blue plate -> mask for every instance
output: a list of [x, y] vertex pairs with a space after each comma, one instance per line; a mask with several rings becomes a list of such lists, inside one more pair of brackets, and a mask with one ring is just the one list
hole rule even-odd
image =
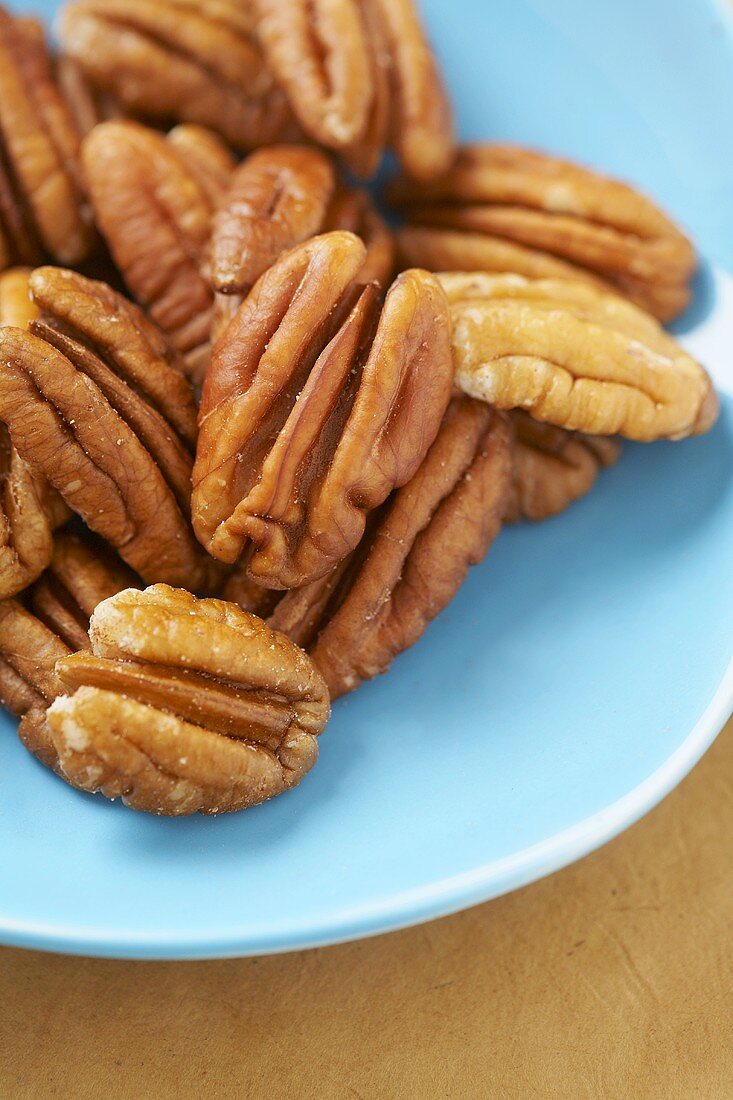
[[[135, 957], [186, 958], [280, 951], [371, 934], [444, 914], [527, 883], [591, 850], [646, 812], [689, 770], [725, 721], [733, 699], [733, 401], [727, 400], [718, 427], [707, 437], [675, 445], [631, 446], [590, 496], [553, 522], [506, 530], [456, 599], [417, 646], [397, 660], [390, 674], [337, 704], [317, 768], [297, 790], [253, 811], [219, 819], [156, 820], [67, 788], [23, 751], [7, 718], [0, 743], [0, 939], [10, 943], [81, 953]], [[691, 228], [710, 258], [733, 270], [733, 49], [722, 7], [700, 0], [576, 0], [424, 0], [425, 14], [449, 77], [464, 137], [512, 138], [564, 152], [640, 182]], [[733, 281], [707, 274], [686, 325], [689, 346], [704, 357], [720, 384], [733, 390]]]

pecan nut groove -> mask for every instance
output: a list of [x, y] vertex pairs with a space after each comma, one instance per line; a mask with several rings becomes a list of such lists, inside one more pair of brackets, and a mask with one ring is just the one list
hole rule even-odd
[[506, 416], [468, 398], [456, 398], [450, 405], [438, 435], [416, 474], [372, 517], [365, 537], [352, 556], [330, 575], [303, 588], [285, 594], [268, 621], [307, 648], [328, 684], [332, 699], [356, 688], [361, 682], [387, 670], [393, 659], [419, 639], [430, 622], [449, 603], [465, 578], [469, 566], [481, 562], [500, 529], [509, 493], [512, 467], [512, 433]]
[[90, 625], [91, 649], [60, 660], [56, 671], [71, 695], [58, 697], [48, 711], [48, 723], [64, 774], [75, 787], [119, 798], [133, 808], [159, 814], [220, 813], [255, 805], [296, 785], [317, 761], [317, 738], [330, 716], [327, 688], [308, 655], [257, 618], [222, 600], [198, 600], [187, 592], [159, 584], [142, 592], [126, 590], [97, 606]]
[[261, 277], [217, 342], [202, 396], [199, 439], [193, 477], [192, 512], [196, 535], [212, 555], [231, 564], [244, 557], [250, 579], [274, 588], [296, 587], [322, 575], [353, 549], [363, 533], [366, 514], [412, 476], [435, 436], [449, 398], [452, 377], [448, 307], [437, 281], [426, 272], [406, 272], [392, 285], [381, 309], [375, 284], [362, 285], [358, 277], [367, 252], [361, 241], [347, 232], [333, 232], [309, 240], [285, 255]]
[[530, 280], [521, 276], [449, 273], [439, 277], [451, 303], [456, 382], [463, 391], [503, 409], [521, 408], [539, 420], [592, 435], [620, 435], [643, 442], [663, 438], [677, 439], [708, 430], [717, 417], [718, 399], [707, 373], [650, 316], [622, 298], [570, 280]]

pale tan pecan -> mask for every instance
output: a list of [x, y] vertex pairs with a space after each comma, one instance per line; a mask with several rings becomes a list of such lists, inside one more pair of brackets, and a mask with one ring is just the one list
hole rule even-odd
[[538, 420], [594, 435], [620, 435], [645, 442], [664, 437], [676, 439], [708, 430], [717, 418], [718, 400], [707, 372], [670, 337], [653, 318], [624, 299], [571, 280], [530, 280], [521, 276], [449, 273], [438, 276], [451, 304], [456, 384], [466, 393], [503, 409], [522, 408]]
[[569, 432], [549, 424], [537, 421], [516, 409], [511, 415], [515, 432], [512, 487], [504, 518], [506, 522], [515, 522], [521, 519], [539, 521], [559, 513], [591, 490], [600, 469], [609, 467], [615, 463], [621, 451], [621, 443], [613, 437], [594, 436], [578, 432]]
[[[0, 600], [14, 595], [29, 585], [42, 571], [50, 561], [53, 542], [53, 531], [68, 518], [69, 512], [61, 499], [40, 474], [25, 462], [12, 446], [5, 426], [0, 423]], [[25, 268], [14, 268], [0, 274], [0, 326], [13, 325], [23, 329], [39, 314], [30, 297], [28, 283], [30, 271]]]
[[449, 398], [452, 376], [448, 307], [437, 281], [425, 271], [405, 272], [391, 287], [380, 312], [376, 285], [359, 283], [366, 247], [352, 233], [334, 232], [310, 239], [283, 256], [257, 283], [217, 342], [203, 392], [192, 500], [194, 527], [202, 544], [216, 557], [225, 562], [247, 561], [249, 578], [272, 588], [296, 587], [325, 573], [359, 543], [367, 513], [412, 476], [435, 436]]
[[[201, 165], [202, 141], [217, 142], [211, 136], [204, 138], [188, 131], [174, 131], [170, 139], [136, 123], [122, 120], [100, 124], [84, 139], [83, 162], [99, 227], [131, 292], [184, 357], [188, 376], [199, 382], [206, 368], [210, 350], [209, 339], [213, 309], [213, 293], [201, 269], [208, 246], [218, 178], [222, 178], [220, 159], [213, 160], [212, 171], [203, 177]], [[219, 145], [219, 157], [226, 158], [228, 153]]]
[[132, 808], [159, 814], [217, 813], [237, 810], [263, 801], [296, 785], [317, 761], [317, 739], [329, 717], [328, 689], [306, 653], [261, 620], [222, 600], [198, 600], [187, 592], [158, 584], [142, 592], [126, 590], [98, 605], [90, 624], [91, 649], [58, 662], [58, 675], [72, 695], [58, 698], [48, 711], [48, 721], [64, 774], [75, 787], [121, 799]]
[[62, 263], [77, 263], [89, 254], [95, 242], [90, 210], [83, 194], [79, 161], [80, 137], [72, 116], [54, 82], [49, 56], [43, 36], [35, 22], [16, 18], [0, 7], [0, 269], [17, 264], [34, 264], [49, 256]]
[[90, 616], [100, 602], [124, 589], [140, 587], [137, 577], [110, 549], [92, 536], [64, 531], [55, 537], [51, 561], [47, 569], [30, 590], [28, 601], [35, 615], [72, 650], [87, 648], [89, 644], [88, 632]]
[[426, 180], [448, 169], [455, 148], [450, 107], [435, 58], [412, 0], [256, 0], [257, 30], [267, 58], [305, 132], [320, 144], [338, 151], [355, 171], [365, 176], [374, 173], [386, 144], [392, 144], [408, 174]]
[[292, 134], [292, 117], [285, 98], [270, 76], [254, 38], [248, 3], [237, 0], [78, 0], [63, 7], [59, 29], [65, 53], [74, 58], [93, 87], [111, 94], [130, 115], [171, 125], [178, 121], [204, 125], [218, 132], [232, 146], [245, 150], [272, 143]]
[[390, 192], [413, 225], [423, 227], [422, 235], [406, 231], [400, 242], [407, 263], [423, 263], [440, 248], [459, 252], [462, 239], [466, 257], [456, 256], [455, 270], [499, 270], [502, 262], [505, 270], [534, 277], [563, 274], [549, 267], [560, 262], [572, 265], [579, 276], [585, 271], [611, 284], [615, 289], [665, 322], [680, 313], [690, 299], [689, 283], [696, 267], [695, 249], [683, 233], [653, 202], [628, 185], [563, 160], [511, 145], [464, 145], [451, 169], [439, 179], [421, 185], [402, 178]]
[[38, 268], [30, 278], [30, 288], [42, 316], [31, 324], [31, 333], [9, 327], [0, 330], [0, 420], [7, 425], [13, 444], [24, 459], [36, 466], [86, 524], [110, 543], [143, 578], [164, 578], [200, 589], [213, 583], [211, 562], [196, 543], [188, 521], [191, 465], [196, 432], [196, 407], [188, 383], [172, 363], [164, 339], [135, 306], [104, 285], [60, 268]]
[[470, 399], [458, 398], [451, 403], [437, 437], [417, 472], [370, 520], [366, 535], [351, 557], [332, 574], [308, 586], [286, 593], [270, 617], [269, 624], [287, 634], [310, 651], [334, 698], [357, 687], [362, 681], [385, 671], [396, 656], [418, 640], [431, 620], [449, 603], [463, 581], [469, 566], [481, 561], [500, 529], [510, 489], [512, 466], [512, 433], [506, 416]]
[[365, 193], [338, 185], [331, 160], [318, 150], [303, 146], [282, 145], [255, 151], [234, 173], [228, 194], [214, 217], [210, 251], [210, 279], [216, 295], [215, 338], [221, 333], [258, 277], [286, 251], [319, 232], [343, 229], [361, 236], [367, 248], [367, 256], [360, 274], [360, 280], [388, 282], [394, 267], [392, 235]]
[[19, 735], [25, 746], [47, 766], [58, 771], [58, 761], [45, 724], [45, 712], [48, 705], [63, 689], [55, 671], [56, 661], [70, 654], [71, 650], [58, 635], [15, 599], [0, 601], [0, 703], [21, 719]]

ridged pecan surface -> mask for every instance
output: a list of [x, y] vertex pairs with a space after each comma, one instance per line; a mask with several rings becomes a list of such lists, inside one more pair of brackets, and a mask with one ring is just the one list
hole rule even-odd
[[71, 694], [57, 699], [48, 712], [48, 723], [64, 774], [75, 787], [121, 798], [133, 808], [159, 814], [218, 813], [253, 805], [295, 786], [317, 760], [317, 739], [330, 714], [327, 688], [307, 655], [283, 635], [272, 630], [261, 620], [220, 599], [196, 600], [190, 593], [158, 584], [142, 592], [126, 590], [97, 606], [90, 625], [91, 648], [60, 661], [57, 672]]
[[381, 308], [375, 284], [362, 285], [358, 277], [367, 252], [359, 238], [343, 231], [312, 238], [285, 255], [261, 277], [216, 344], [203, 393], [192, 501], [194, 526], [201, 543], [216, 557], [231, 564], [244, 556], [251, 579], [274, 588], [296, 587], [324, 574], [356, 546], [363, 532], [366, 514], [412, 476], [433, 440], [448, 401], [452, 378], [447, 302], [436, 280], [426, 272], [405, 272], [391, 287]]
[[433, 269], [509, 271], [533, 277], [564, 275], [567, 264], [581, 279], [587, 272], [597, 284], [600, 279], [665, 322], [683, 310], [690, 297], [689, 282], [697, 264], [694, 248], [684, 234], [652, 201], [628, 185], [561, 159], [510, 145], [464, 145], [451, 169], [439, 179], [421, 185], [404, 178], [392, 189], [392, 196], [403, 208], [411, 225], [399, 238], [404, 263], [432, 264]]
[[622, 298], [570, 280], [530, 280], [519, 275], [447, 274], [439, 277], [451, 303], [456, 382], [463, 391], [503, 409], [521, 408], [540, 420], [593, 435], [620, 435], [645, 442], [664, 437], [676, 439], [708, 430], [717, 416], [718, 400], [707, 373], [650, 316]]
[[308, 649], [327, 682], [332, 698], [355, 689], [363, 681], [385, 671], [395, 657], [419, 639], [431, 620], [450, 602], [463, 581], [469, 566], [481, 561], [499, 531], [510, 488], [512, 468], [512, 435], [507, 417], [472, 399], [458, 398], [451, 403], [438, 436], [412, 479], [372, 516], [362, 543], [335, 572], [308, 586], [286, 593], [270, 617], [269, 622]]

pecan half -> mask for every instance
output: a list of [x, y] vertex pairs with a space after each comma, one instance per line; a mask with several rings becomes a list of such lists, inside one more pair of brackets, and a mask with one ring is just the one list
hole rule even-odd
[[[69, 514], [62, 500], [38, 472], [26, 463], [12, 446], [6, 428], [0, 423], [0, 600], [14, 595], [29, 585], [42, 571], [50, 561], [53, 542], [53, 530], [67, 520]], [[0, 275], [0, 326], [13, 325], [24, 329], [39, 313], [29, 294], [29, 269], [8, 269]]]
[[265, 54], [303, 128], [318, 143], [340, 152], [352, 169], [363, 175], [373, 174], [386, 144], [391, 143], [408, 174], [426, 180], [447, 169], [454, 153], [454, 139], [450, 107], [434, 57], [412, 0], [256, 0], [257, 30]]
[[16, 19], [0, 7], [0, 268], [18, 264], [36, 264], [49, 255], [63, 263], [77, 263], [88, 255], [95, 240], [88, 203], [84, 200], [79, 167], [79, 135], [70, 112], [55, 85], [46, 44], [37, 24], [30, 20]]
[[546, 423], [542, 423], [517, 410], [511, 414], [515, 432], [512, 487], [504, 518], [506, 522], [515, 522], [523, 518], [534, 521], [543, 520], [561, 512], [592, 489], [599, 470], [613, 465], [619, 456], [621, 448], [620, 442], [612, 437], [594, 436], [576, 432], [569, 432]]
[[76, 787], [122, 800], [135, 809], [161, 814], [217, 813], [249, 807], [295, 786], [317, 760], [317, 738], [329, 718], [328, 689], [305, 652], [257, 618], [222, 600], [198, 600], [189, 593], [158, 584], [143, 592], [124, 591], [99, 605], [91, 618], [91, 651], [78, 653], [59, 662], [58, 675], [72, 695], [58, 698], [48, 711], [48, 721], [65, 776]]
[[394, 264], [391, 232], [374, 208], [367, 193], [338, 185], [331, 160], [318, 150], [303, 146], [282, 145], [256, 151], [234, 171], [228, 195], [214, 217], [211, 239], [210, 279], [217, 296], [214, 335], [218, 337], [258, 277], [286, 251], [310, 237], [322, 232], [343, 229], [359, 235], [366, 245], [367, 255], [360, 274], [360, 280], [386, 282], [391, 276]]
[[285, 595], [269, 619], [270, 625], [289, 634], [310, 651], [334, 698], [357, 687], [361, 682], [387, 670], [393, 658], [418, 640], [431, 620], [450, 602], [464, 579], [469, 566], [481, 561], [500, 529], [510, 486], [512, 466], [512, 433], [506, 416], [465, 397], [452, 401], [436, 439], [415, 475], [372, 517], [366, 536], [349, 560], [328, 577]]
[[697, 266], [692, 243], [653, 202], [628, 185], [563, 160], [514, 146], [477, 144], [462, 147], [452, 168], [440, 179], [421, 185], [402, 179], [392, 189], [392, 198], [402, 205], [410, 222], [425, 229], [422, 234], [406, 232], [400, 242], [407, 263], [427, 263], [423, 249], [458, 249], [462, 239], [467, 258], [456, 258], [456, 270], [498, 270], [502, 255], [512, 263], [503, 269], [531, 276], [563, 274], [547, 266], [562, 261], [599, 278], [665, 322], [673, 318], [686, 306], [690, 296], [689, 281]]
[[45, 724], [45, 712], [48, 705], [63, 689], [55, 671], [56, 661], [70, 654], [71, 650], [59, 637], [31, 612], [14, 599], [0, 601], [0, 703], [21, 719], [19, 735], [26, 747], [46, 765], [57, 771], [58, 761]]
[[128, 114], [170, 125], [179, 121], [204, 125], [216, 131], [234, 147], [245, 150], [277, 141], [292, 130], [292, 117], [283, 94], [275, 85], [253, 38], [249, 4], [233, 0], [79, 0], [64, 7], [59, 24], [64, 51], [76, 61], [91, 84], [114, 97]]
[[247, 575], [246, 568], [240, 565], [234, 569], [227, 579], [221, 591], [222, 598], [237, 605], [243, 610], [257, 615], [265, 620], [272, 613], [283, 595], [282, 590], [275, 590], [267, 588], [251, 580]]
[[412, 476], [434, 438], [448, 401], [452, 378], [448, 308], [437, 281], [425, 271], [406, 272], [391, 286], [380, 313], [375, 284], [361, 285], [358, 278], [366, 253], [363, 243], [351, 233], [335, 232], [310, 239], [284, 256], [261, 277], [217, 343], [203, 392], [192, 501], [194, 527], [200, 540], [216, 558], [232, 563], [245, 556], [249, 578], [274, 588], [296, 587], [325, 573], [355, 547], [363, 532], [366, 514]]
[[519, 275], [453, 274], [438, 276], [451, 304], [456, 383], [463, 391], [503, 409], [522, 408], [538, 420], [594, 435], [621, 435], [644, 442], [664, 437], [676, 439], [708, 430], [717, 417], [718, 400], [707, 372], [648, 315], [624, 299], [569, 280], [529, 280]]
[[[130, 121], [113, 121], [96, 126], [83, 143], [83, 162], [99, 227], [130, 290], [185, 358], [187, 374], [200, 381], [208, 361], [214, 296], [201, 270], [208, 243], [221, 163], [217, 160], [206, 177], [202, 177], [201, 159], [207, 156], [200, 143], [211, 138], [196, 138], [190, 131], [174, 132], [170, 138]], [[220, 145], [219, 156], [229, 156]]]
[[0, 420], [7, 425], [13, 444], [24, 459], [37, 467], [87, 525], [112, 545], [141, 576], [167, 579], [197, 587], [209, 587], [213, 563], [199, 549], [188, 522], [191, 456], [196, 430], [196, 408], [189, 385], [167, 358], [170, 354], [161, 335], [142, 315], [139, 310], [108, 287], [61, 268], [39, 268], [32, 274], [29, 285], [42, 316], [31, 324], [31, 333], [10, 327], [0, 330]]

